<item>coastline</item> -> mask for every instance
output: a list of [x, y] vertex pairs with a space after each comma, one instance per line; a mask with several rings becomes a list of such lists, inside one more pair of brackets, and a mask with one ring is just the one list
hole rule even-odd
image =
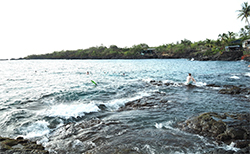
[[[243, 56], [243, 50], [237, 51], [225, 51], [221, 53], [220, 52], [214, 55], [206, 55], [205, 56], [203, 52], [199, 52], [192, 50], [190, 50], [183, 53], [165, 54], [156, 54], [156, 53], [140, 55], [141, 54], [126, 56], [121, 55], [109, 56], [94, 56], [76, 57], [72, 57], [68, 56], [64, 57], [60, 57], [56, 58], [51, 56], [44, 58], [43, 55], [35, 55], [22, 58], [12, 58], [9, 60], [39, 60], [46, 59], [57, 60], [61, 59], [70, 60], [76, 60], [95, 59], [99, 60], [104, 59], [186, 59], [200, 61], [235, 61], [242, 60], [249, 61], [250, 63], [250, 57], [248, 56]], [[2, 59], [4, 60], [0, 60], [1, 61], [5, 61], [9, 59]]]

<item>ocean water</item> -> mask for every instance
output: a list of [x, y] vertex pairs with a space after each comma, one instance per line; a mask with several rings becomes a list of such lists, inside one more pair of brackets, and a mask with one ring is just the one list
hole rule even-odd
[[[250, 106], [249, 96], [241, 97], [217, 93], [221, 87], [208, 87], [207, 84], [214, 84], [219, 86], [230, 85], [249, 87], [250, 79], [250, 73], [249, 62], [241, 61], [191, 61], [184, 59], [151, 59], [147, 60], [36, 60], [0, 61], [0, 136], [15, 138], [19, 135], [42, 144], [52, 153], [82, 153], [86, 152], [101, 153], [124, 153], [128, 150], [140, 153], [203, 153], [220, 148], [238, 151], [236, 147], [225, 145], [219, 145], [210, 138], [184, 132], [177, 127], [178, 123], [205, 112], [228, 113], [249, 113]], [[156, 104], [145, 108], [121, 111], [120, 109], [127, 103], [144, 97], [148, 102], [163, 98], [167, 103], [163, 106]], [[190, 88], [181, 83], [185, 83], [188, 73], [192, 73], [197, 82], [195, 87]], [[97, 120], [81, 130], [73, 130], [83, 123], [88, 123], [92, 120]], [[153, 80], [165, 83], [174, 83], [169, 86], [163, 85], [158, 86], [149, 83]], [[73, 129], [65, 129], [65, 125]], [[93, 84], [91, 80], [95, 81], [97, 85]], [[85, 72], [90, 72], [89, 76]]]

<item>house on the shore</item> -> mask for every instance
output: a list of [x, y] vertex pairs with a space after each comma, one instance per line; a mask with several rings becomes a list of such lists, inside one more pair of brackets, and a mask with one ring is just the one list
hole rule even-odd
[[155, 48], [149, 48], [147, 49], [142, 51], [141, 54], [141, 55], [150, 54], [155, 54]]
[[240, 39], [236, 39], [238, 40], [231, 41], [231, 44], [236, 45], [240, 45], [242, 40]]
[[232, 46], [227, 46], [225, 47], [225, 51], [240, 51], [240, 47], [241, 49], [240, 45], [236, 45]]
[[250, 39], [246, 39], [248, 40], [244, 40], [242, 43], [242, 47], [245, 49], [250, 49]]

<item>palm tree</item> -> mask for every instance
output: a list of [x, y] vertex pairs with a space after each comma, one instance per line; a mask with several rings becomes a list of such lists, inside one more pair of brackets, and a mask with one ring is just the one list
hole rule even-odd
[[212, 43], [211, 39], [206, 38], [205, 42], [207, 47], [211, 48], [212, 47]]
[[222, 41], [225, 39], [223, 37], [220, 33], [218, 36], [221, 40]]
[[245, 27], [244, 27], [249, 34], [250, 34], [250, 27], [246, 25]]
[[228, 35], [225, 33], [222, 34], [225, 41], [226, 40], [228, 39]]
[[233, 32], [228, 31], [228, 36], [231, 41], [232, 38], [236, 38], [235, 37], [236, 34]]
[[189, 46], [193, 43], [189, 40], [187, 39], [183, 39], [185, 40], [181, 40], [181, 44], [183, 44]]
[[248, 2], [244, 2], [242, 5], [242, 9], [240, 10], [236, 10], [241, 13], [238, 14], [238, 18], [241, 18], [241, 22], [245, 17], [245, 22], [247, 22], [249, 27], [250, 29], [250, 27], [249, 23], [248, 18], [250, 15], [250, 5], [248, 5]]
[[244, 28], [241, 28], [240, 32], [238, 33], [240, 33], [240, 37], [247, 37], [248, 33], [247, 32]]
[[226, 33], [222, 33], [224, 34], [219, 34], [218, 37], [220, 38], [222, 42], [226, 41], [229, 37], [228, 36]]

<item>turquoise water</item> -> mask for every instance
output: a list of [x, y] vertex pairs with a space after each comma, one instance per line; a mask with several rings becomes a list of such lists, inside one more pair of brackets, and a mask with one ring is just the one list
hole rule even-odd
[[[229, 95], [223, 95], [218, 93], [220, 87], [211, 88], [205, 85], [214, 84], [221, 86], [226, 85], [234, 85], [238, 86], [249, 87], [250, 79], [250, 68], [248, 68], [249, 62], [241, 61], [228, 62], [226, 61], [189, 61], [185, 59], [151, 59], [149, 60], [34, 60], [4, 61], [0, 62], [0, 110], [1, 114], [0, 119], [0, 132], [1, 136], [12, 137], [23, 136], [27, 138], [35, 140], [42, 144], [53, 153], [63, 150], [62, 153], [74, 150], [75, 153], [86, 152], [86, 148], [77, 145], [91, 145], [90, 150], [96, 149], [96, 153], [100, 153], [100, 151], [111, 147], [132, 149], [144, 153], [203, 153], [212, 149], [220, 148], [233, 149], [233, 147], [225, 146], [219, 146], [210, 139], [198, 135], [185, 133], [175, 126], [180, 122], [204, 112], [231, 113], [242, 113], [249, 112], [250, 107], [249, 96], [240, 97]], [[62, 125], [69, 123], [77, 124], [95, 118], [106, 122], [114, 121], [127, 126], [115, 125], [109, 128], [105, 131], [96, 131], [94, 136], [90, 136], [88, 143], [80, 140], [75, 140], [74, 136], [70, 136], [62, 138], [55, 137], [53, 133], [58, 131]], [[153, 101], [155, 96], [161, 98], [160, 94], [164, 94], [163, 99], [167, 100], [167, 104], [164, 106], [155, 105], [146, 109], [138, 109], [127, 111], [119, 111], [119, 108], [124, 106], [128, 102], [145, 97]], [[185, 83], [188, 73], [192, 73], [197, 82], [195, 88], [190, 88], [180, 83]], [[158, 86], [150, 84], [152, 80], [174, 84], [169, 86]], [[96, 136], [106, 138], [106, 141], [101, 144], [94, 143]], [[116, 130], [118, 135], [112, 135], [111, 129]], [[97, 86], [92, 83], [91, 80], [96, 82]], [[105, 105], [105, 109], [100, 108]], [[64, 147], [59, 145], [69, 145]], [[85, 74], [90, 71], [89, 75]]]

